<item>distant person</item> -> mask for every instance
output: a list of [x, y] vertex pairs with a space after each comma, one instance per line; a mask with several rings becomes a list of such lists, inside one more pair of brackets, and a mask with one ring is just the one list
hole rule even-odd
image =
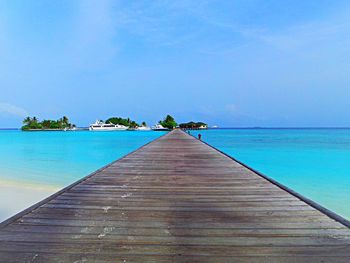
[[201, 134], [198, 134], [198, 139], [201, 140], [202, 136]]

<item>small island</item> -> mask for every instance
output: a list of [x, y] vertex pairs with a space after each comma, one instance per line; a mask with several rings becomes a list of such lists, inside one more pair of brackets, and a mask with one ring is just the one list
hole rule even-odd
[[[110, 117], [112, 118], [108, 118], [105, 122], [106, 124], [123, 125], [130, 128], [136, 128], [141, 126], [135, 121], [130, 119], [131, 118], [114, 117]], [[144, 122], [142, 122], [142, 126], [146, 126], [146, 123]]]
[[167, 129], [171, 130], [177, 127], [177, 123], [174, 118], [170, 115], [167, 115], [164, 119], [159, 121], [158, 124], [159, 125], [160, 125]]
[[206, 123], [202, 122], [195, 122], [191, 121], [187, 123], [183, 123], [179, 124], [179, 126], [181, 129], [192, 130], [204, 129], [208, 129], [208, 125]]
[[27, 117], [23, 120], [23, 124], [24, 124], [21, 129], [24, 131], [59, 131], [74, 130], [76, 127], [76, 125], [70, 123], [68, 117], [64, 116], [63, 117], [57, 120], [52, 120], [48, 119], [48, 120], [39, 121], [38, 118], [34, 117]]
[[110, 117], [112, 118], [108, 118], [106, 121], [100, 120], [96, 120], [96, 122], [92, 124], [90, 124], [89, 129], [91, 131], [127, 131], [125, 130], [132, 131], [147, 131], [151, 130], [151, 128], [147, 126], [146, 122], [142, 121], [141, 125], [139, 124], [135, 121], [130, 119], [131, 118], [115, 117]]
[[159, 121], [159, 123], [149, 128], [144, 120], [141, 124], [129, 118], [117, 117], [110, 117], [105, 121], [101, 120], [97, 120], [95, 123], [90, 125], [89, 128], [79, 128], [77, 129], [75, 124], [70, 123], [68, 117], [64, 116], [57, 120], [46, 119], [41, 121], [39, 121], [37, 117], [26, 117], [23, 121], [23, 125], [21, 129], [24, 131], [70, 131], [74, 130], [107, 131], [120, 131], [124, 130], [135, 131], [167, 131], [172, 130], [176, 128], [180, 128], [186, 130], [208, 129], [208, 125], [203, 122], [194, 122], [192, 121], [185, 123], [178, 124], [175, 120], [171, 115], [167, 115], [164, 119]]

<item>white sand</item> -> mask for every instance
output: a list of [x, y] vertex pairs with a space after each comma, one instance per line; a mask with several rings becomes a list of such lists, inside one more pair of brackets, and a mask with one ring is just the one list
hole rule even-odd
[[61, 187], [57, 186], [26, 183], [11, 181], [0, 180], [0, 222], [34, 204], [40, 201], [54, 193], [58, 191]]

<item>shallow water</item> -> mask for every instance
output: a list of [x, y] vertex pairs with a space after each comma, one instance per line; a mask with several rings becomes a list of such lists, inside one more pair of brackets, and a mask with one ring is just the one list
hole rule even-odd
[[203, 140], [270, 177], [343, 216], [350, 219], [350, 129], [234, 129], [217, 129], [219, 130], [196, 131], [190, 132], [196, 136], [201, 132]]
[[32, 132], [10, 131], [0, 131], [0, 170], [1, 172], [0, 179], [4, 179], [29, 182], [34, 183], [41, 183], [62, 186], [66, 185], [121, 157], [163, 134], [162, 132], [132, 132], [128, 131], [110, 132], [91, 132], [87, 131], [67, 132]]
[[87, 131], [65, 132], [34, 132], [6, 131], [2, 130], [0, 133], [0, 221], [1, 221], [62, 188], [113, 161], [121, 157], [164, 134], [164, 132], [131, 132], [127, 131], [113, 132], [91, 132]]

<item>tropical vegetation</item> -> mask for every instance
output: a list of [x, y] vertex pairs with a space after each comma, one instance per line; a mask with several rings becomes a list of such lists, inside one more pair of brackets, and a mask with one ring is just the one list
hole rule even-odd
[[177, 127], [177, 124], [175, 120], [171, 115], [167, 115], [164, 119], [164, 120], [159, 121], [159, 124], [168, 129], [173, 129]]
[[48, 119], [48, 120], [39, 121], [37, 117], [31, 117], [27, 116], [23, 121], [22, 131], [23, 130], [58, 130], [69, 129], [75, 127], [75, 125], [70, 123], [68, 117], [64, 116], [61, 118], [57, 120], [52, 120]]
[[183, 129], [192, 129], [207, 128], [207, 124], [203, 122], [195, 122], [191, 121], [187, 123], [183, 123], [179, 124], [179, 127]]
[[129, 118], [115, 117], [111, 117], [105, 121], [105, 123], [109, 123], [117, 125], [117, 124], [126, 126], [131, 128], [135, 128], [139, 126], [139, 124], [138, 123], [134, 121]]

